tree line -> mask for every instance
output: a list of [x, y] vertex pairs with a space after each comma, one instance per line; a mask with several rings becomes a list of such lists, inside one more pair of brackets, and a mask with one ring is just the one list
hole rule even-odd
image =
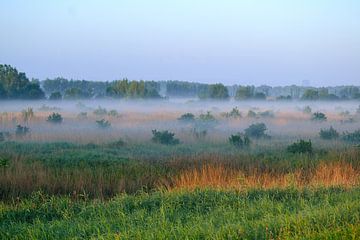
[[233, 97], [237, 100], [262, 100], [266, 99], [283, 100], [299, 99], [302, 100], [341, 100], [360, 99], [360, 88], [357, 86], [347, 86], [325, 87], [316, 88], [314, 87], [305, 87], [293, 85], [289, 86], [273, 87], [265, 85], [259, 86], [242, 86], [238, 85], [226, 86], [220, 83], [214, 84], [210, 84], [181, 81], [138, 81], [125, 79], [108, 82], [66, 79], [61, 77], [41, 81], [33, 79], [29, 80], [24, 72], [18, 72], [17, 69], [9, 65], [0, 65], [0, 99], [41, 99], [48, 98], [52, 100], [71, 99], [86, 99], [103, 98], [107, 97], [112, 98], [154, 98], [156, 99], [164, 97], [191, 97], [203, 99], [220, 99], [225, 100]]

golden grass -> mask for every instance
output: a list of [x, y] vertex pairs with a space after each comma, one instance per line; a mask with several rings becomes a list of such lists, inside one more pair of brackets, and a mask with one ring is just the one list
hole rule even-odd
[[349, 187], [357, 186], [360, 182], [360, 172], [355, 170], [350, 163], [338, 162], [336, 163], [322, 163], [313, 171], [308, 170], [304, 171], [298, 170], [292, 173], [282, 174], [275, 174], [268, 172], [262, 172], [254, 170], [251, 174], [245, 174], [244, 172], [226, 168], [222, 165], [204, 165], [197, 169], [185, 170], [173, 179], [172, 186], [166, 186], [170, 189], [184, 189], [207, 188], [236, 189], [243, 190], [253, 188], [260, 188], [265, 189], [295, 187], [299, 188], [308, 187], [332, 187], [334, 186]]

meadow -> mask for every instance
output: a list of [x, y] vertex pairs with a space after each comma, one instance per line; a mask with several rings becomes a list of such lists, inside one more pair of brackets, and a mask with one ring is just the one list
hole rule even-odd
[[170, 100], [148, 101], [115, 100], [2, 102], [0, 108], [0, 239], [62, 239], [66, 238], [95, 239], [317, 239], [356, 239], [360, 237], [360, 210], [358, 202], [360, 195], [360, 142], [359, 131], [360, 113], [359, 102], [347, 101], [321, 102], [309, 101], [200, 101], [192, 99], [174, 99]]

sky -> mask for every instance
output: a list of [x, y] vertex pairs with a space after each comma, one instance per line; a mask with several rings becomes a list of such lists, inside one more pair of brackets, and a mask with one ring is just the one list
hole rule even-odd
[[294, 84], [301, 85], [305, 79], [315, 86], [348, 85], [353, 84], [360, 85], [360, 0], [177, 0], [31, 0], [0, 0], [0, 64], [9, 64], [26, 73], [28, 77], [42, 79], [60, 77], [79, 79], [109, 81], [125, 78], [140, 80], [176, 80], [212, 83], [261, 85], [265, 84], [273, 86]]

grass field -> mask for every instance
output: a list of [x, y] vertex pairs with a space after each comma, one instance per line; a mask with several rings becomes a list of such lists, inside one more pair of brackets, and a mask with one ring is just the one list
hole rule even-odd
[[[26, 107], [9, 104], [0, 115], [0, 131], [7, 137], [0, 142], [0, 239], [356, 239], [360, 238], [360, 142], [343, 140], [343, 134], [357, 130], [360, 116], [354, 112], [357, 105], [348, 105], [349, 114], [345, 116], [328, 105], [311, 106], [326, 113], [327, 121], [315, 122], [296, 105], [301, 103], [288, 104], [272, 109], [270, 114], [259, 114], [272, 108], [255, 102], [239, 108], [243, 116], [236, 118], [225, 117], [226, 112], [232, 110], [229, 103], [209, 103], [205, 106], [183, 104], [174, 109], [172, 104], [159, 103], [165, 110], [161, 111], [153, 105], [147, 109], [142, 102], [133, 105], [133, 112], [117, 110], [118, 116], [97, 116], [90, 107], [86, 108], [89, 113], [86, 118], [79, 118], [78, 114], [84, 109], [77, 109], [78, 103], [65, 102], [58, 111], [65, 118], [61, 124], [50, 124], [46, 120], [50, 112], [35, 110], [34, 116], [26, 121], [20, 110]], [[229, 135], [242, 132], [252, 123], [266, 123], [268, 135], [261, 138], [251, 138], [251, 144], [245, 148], [229, 144]], [[169, 130], [179, 139], [179, 144], [169, 145], [152, 142], [152, 129]], [[289, 152], [288, 146], [300, 139], [311, 139], [312, 151], [300, 153]], [[334, 126], [340, 134], [336, 139], [327, 140], [319, 137], [319, 130]], [[192, 124], [178, 121], [179, 115], [192, 110], [197, 118]], [[210, 123], [199, 120], [198, 115], [206, 113], [208, 108], [216, 120]], [[30, 127], [30, 133], [21, 135], [15, 134], [14, 130], [18, 124]], [[95, 124], [98, 119], [107, 119], [112, 125], [107, 129], [101, 129]], [[195, 128], [206, 129], [206, 134], [201, 137], [193, 133]], [[245, 116], [249, 108], [259, 113], [258, 117]], [[104, 107], [111, 109], [113, 105]]]

